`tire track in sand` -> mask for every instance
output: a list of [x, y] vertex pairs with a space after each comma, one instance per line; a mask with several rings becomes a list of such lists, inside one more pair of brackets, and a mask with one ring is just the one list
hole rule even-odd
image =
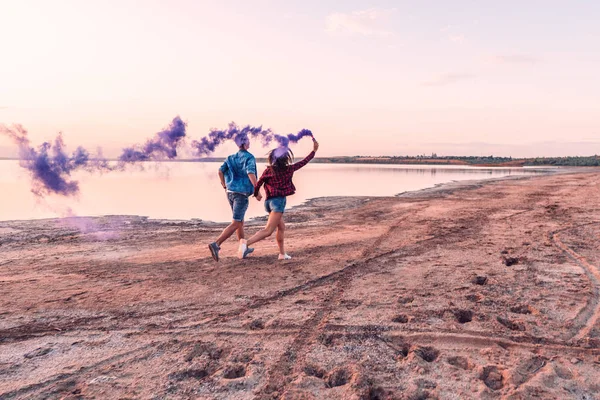
[[[70, 379], [74, 379], [85, 374], [86, 373], [98, 368], [106, 366], [118, 361], [125, 359], [125, 362], [131, 362], [140, 357], [143, 359], [145, 355], [139, 357], [139, 354], [151, 349], [151, 354], [153, 350], [159, 343], [153, 342], [132, 350], [117, 354], [95, 363], [80, 368], [76, 371], [71, 373], [62, 373], [51, 377], [43, 381], [25, 386], [15, 390], [3, 393], [0, 393], [0, 399], [7, 400], [22, 396], [38, 390], [43, 390], [54, 384], [59, 384], [60, 382], [64, 382]], [[48, 398], [48, 396], [42, 396], [39, 398]], [[28, 399], [34, 396], [27, 395]]]
[[[436, 236], [421, 240], [402, 248], [373, 255], [378, 246], [382, 244], [386, 237], [395, 230], [399, 228], [406, 217], [398, 219], [386, 232], [378, 238], [363, 251], [363, 259], [354, 262], [344, 268], [333, 273], [324, 282], [317, 278], [319, 285], [330, 282], [331, 290], [326, 298], [312, 316], [303, 325], [291, 344], [275, 364], [268, 372], [267, 382], [257, 395], [256, 399], [267, 400], [281, 398], [288, 386], [302, 371], [306, 354], [305, 348], [316, 341], [321, 334], [326, 333], [328, 329], [327, 318], [339, 304], [346, 288], [348, 288], [355, 277], [367, 275], [375, 271], [368, 266], [374, 261], [380, 261], [386, 258], [401, 257], [407, 254], [413, 255], [417, 253], [428, 251], [427, 243], [434, 243], [438, 241], [449, 242], [451, 237], [462, 232], [462, 228], [457, 228], [440, 236]], [[481, 215], [475, 215], [470, 218], [481, 227]], [[378, 263], [379, 271], [391, 268]], [[292, 288], [292, 292], [285, 293], [288, 295], [297, 292], [297, 288]], [[360, 265], [363, 269], [357, 269]]]
[[594, 327], [600, 319], [600, 270], [589, 262], [584, 257], [562, 242], [560, 238], [560, 233], [571, 231], [580, 227], [600, 224], [600, 222], [595, 221], [574, 226], [550, 233], [550, 238], [553, 244], [582, 268], [592, 287], [592, 297], [589, 298], [586, 305], [573, 320], [575, 327], [571, 330], [571, 335], [568, 339], [574, 342], [579, 342], [589, 335]]

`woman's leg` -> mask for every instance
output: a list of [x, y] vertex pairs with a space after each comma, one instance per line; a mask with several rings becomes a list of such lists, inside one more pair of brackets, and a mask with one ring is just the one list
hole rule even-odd
[[284, 242], [284, 238], [285, 226], [283, 216], [282, 216], [277, 227], [277, 231], [276, 238], [279, 249], [280, 256], [281, 255], [285, 255]]
[[270, 236], [278, 227], [284, 213], [276, 212], [270, 212], [269, 217], [266, 227], [252, 236], [247, 242], [246, 245], [249, 246], [253, 244]]

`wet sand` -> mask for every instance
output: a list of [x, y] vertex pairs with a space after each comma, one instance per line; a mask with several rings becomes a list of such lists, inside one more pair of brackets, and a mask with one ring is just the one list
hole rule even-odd
[[[224, 226], [196, 221], [160, 221], [120, 216], [86, 219], [0, 222], [0, 399], [62, 398], [67, 399], [276, 399], [531, 399], [598, 399], [600, 385], [600, 169], [586, 169], [573, 173], [450, 185], [388, 198], [318, 198], [287, 213], [286, 243], [293, 260], [279, 263], [274, 237], [259, 243], [248, 260], [237, 260], [235, 240], [224, 243], [221, 262], [213, 262], [206, 246]], [[257, 231], [263, 221], [250, 222], [247, 234]]]

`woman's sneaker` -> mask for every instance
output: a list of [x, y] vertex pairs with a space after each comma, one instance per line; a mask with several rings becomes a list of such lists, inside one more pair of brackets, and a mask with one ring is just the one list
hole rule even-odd
[[243, 255], [243, 259], [248, 258], [246, 257], [254, 251], [254, 248], [247, 247]]
[[248, 249], [247, 244], [246, 245], [247, 241], [246, 239], [240, 239], [239, 243], [238, 252], [238, 258], [241, 259], [245, 258], [247, 249]]
[[279, 260], [290, 260], [292, 257], [287, 254], [279, 254], [278, 259]]

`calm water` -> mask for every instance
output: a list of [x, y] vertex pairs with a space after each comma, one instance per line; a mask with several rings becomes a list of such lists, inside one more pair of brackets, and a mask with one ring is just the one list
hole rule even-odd
[[[43, 218], [69, 215], [69, 210], [77, 216], [122, 215], [140, 215], [152, 218], [179, 219], [197, 218], [215, 221], [228, 221], [231, 217], [229, 206], [217, 175], [218, 163], [167, 163], [147, 164], [144, 168], [101, 175], [82, 172], [74, 177], [80, 181], [81, 194], [76, 200], [53, 196], [41, 201], [30, 192], [30, 183], [28, 173], [20, 168], [17, 161], [0, 161], [0, 191], [2, 198], [0, 210], [0, 220]], [[501, 168], [482, 168], [447, 166], [351, 165], [337, 165], [312, 163], [299, 171], [294, 176], [297, 194], [288, 198], [288, 207], [298, 205], [310, 198], [325, 196], [391, 196], [402, 192], [422, 189], [446, 182], [453, 181], [494, 178], [510, 175], [537, 174], [542, 173], [541, 169]], [[252, 198], [246, 218], [265, 215], [262, 204]], [[264, 165], [259, 165], [259, 175], [264, 169]]]

